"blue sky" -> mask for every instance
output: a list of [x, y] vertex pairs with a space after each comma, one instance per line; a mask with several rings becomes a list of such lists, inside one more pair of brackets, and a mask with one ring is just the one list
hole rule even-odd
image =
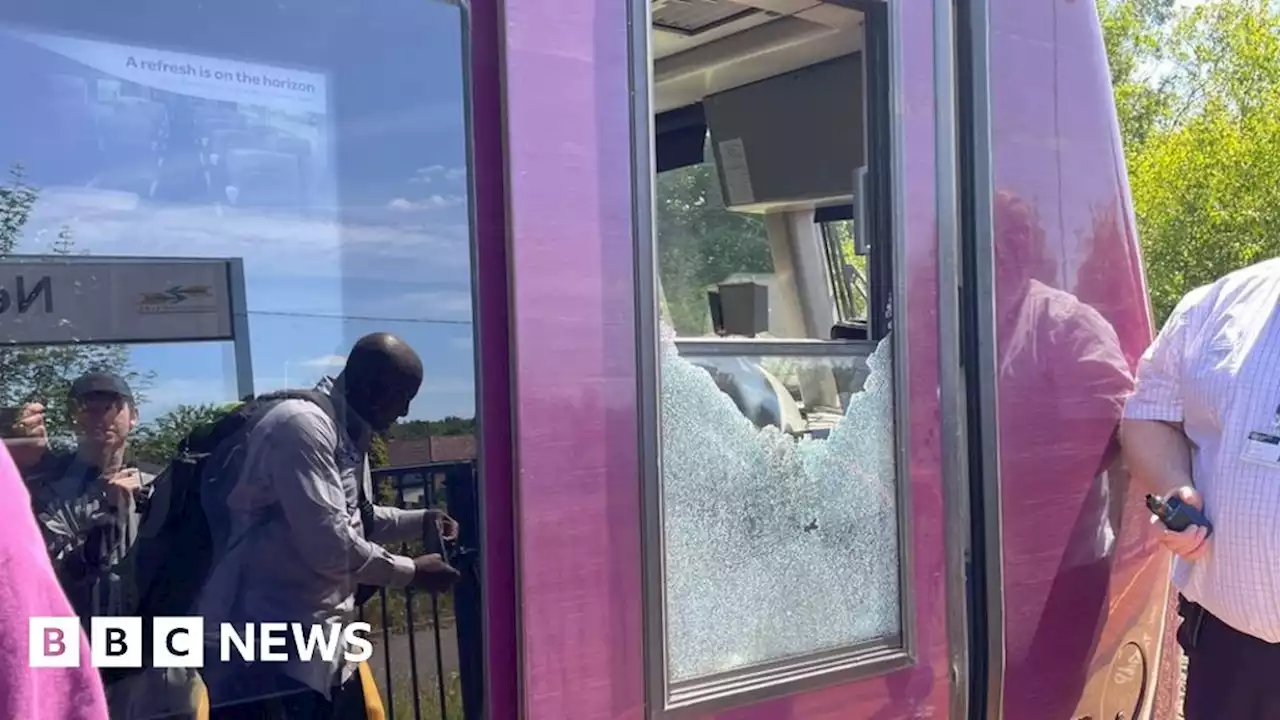
[[[422, 355], [428, 376], [409, 417], [426, 419], [474, 413], [474, 368], [461, 32], [457, 8], [442, 4], [391, 0], [357, 32], [342, 27], [341, 2], [319, 2], [321, 20], [333, 9], [328, 68], [293, 59], [315, 53], [314, 38], [281, 36], [264, 39], [253, 49], [233, 34], [220, 40], [233, 47], [196, 47], [170, 42], [155, 57], [174, 58], [185, 52], [214, 64], [221, 59], [257, 62], [275, 74], [299, 66], [325, 74], [328, 107], [319, 131], [337, 188], [308, 207], [261, 210], [149, 201], [128, 190], [110, 189], [44, 172], [32, 143], [44, 130], [40, 116], [0, 118], [0, 162], [22, 161], [44, 193], [28, 226], [26, 252], [42, 252], [61, 226], [71, 228], [77, 249], [95, 255], [243, 258], [247, 279], [255, 391], [311, 384], [322, 375], [336, 372], [352, 342], [365, 333], [386, 330], [400, 335]], [[230, 343], [132, 346], [133, 369], [157, 373], [143, 409], [144, 421], [182, 403], [222, 402], [235, 397], [235, 376]], [[58, 33], [94, 37], [131, 46], [126, 50], [73, 46], [71, 55], [93, 75], [121, 56], [162, 45], [146, 37], [106, 37], [93, 31], [94, 18], [57, 18]], [[0, 46], [0, 96], [12, 97], [16, 85], [32, 93], [30, 81], [2, 68], [19, 66], [12, 54], [29, 52], [11, 39]], [[68, 164], [64, 154], [43, 165]], [[46, 48], [36, 58], [55, 56]], [[79, 33], [64, 30], [73, 21]]]

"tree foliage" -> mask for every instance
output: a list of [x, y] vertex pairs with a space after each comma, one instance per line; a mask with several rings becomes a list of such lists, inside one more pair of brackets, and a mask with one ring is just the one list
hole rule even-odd
[[757, 216], [731, 212], [725, 208], [719, 187], [717, 169], [711, 161], [699, 165], [668, 171], [658, 176], [656, 187], [656, 229], [659, 265], [665, 309], [675, 328], [681, 335], [702, 335], [711, 328], [707, 289], [739, 273], [771, 273], [774, 268], [763, 220]]
[[388, 441], [386, 436], [382, 434], [378, 434], [374, 436], [369, 449], [368, 456], [370, 467], [374, 469], [386, 466], [389, 462], [389, 456]]
[[1100, 7], [1122, 129], [1141, 246], [1156, 319], [1162, 323], [1184, 293], [1242, 267], [1280, 254], [1280, 103], [1280, 11], [1268, 0], [1217, 0], [1174, 12], [1161, 0], [1102, 0]]
[[[139, 402], [145, 400], [145, 391], [154, 377], [130, 370], [127, 348], [117, 345], [86, 344], [61, 346], [18, 346], [0, 347], [0, 406], [15, 406], [34, 401], [46, 404], [46, 423], [53, 442], [65, 442], [71, 432], [69, 408], [65, 400], [74, 379], [88, 371], [106, 371], [124, 376], [130, 383]], [[17, 253], [25, 243], [52, 254], [74, 254], [74, 243], [68, 230], [64, 229], [44, 248], [40, 247], [43, 237], [26, 238], [24, 229], [36, 207], [41, 193], [28, 183], [22, 165], [11, 167], [9, 183], [0, 188], [0, 260]], [[10, 278], [0, 278], [0, 285], [7, 283]]]
[[415, 440], [433, 437], [467, 435], [474, 435], [476, 431], [476, 423], [475, 418], [464, 418], [456, 416], [448, 416], [439, 420], [417, 420], [398, 423], [392, 427], [389, 433], [389, 438], [397, 440]]
[[1174, 0], [1098, 0], [1099, 11], [1122, 136], [1127, 149], [1136, 149], [1168, 119], [1171, 101], [1170, 80], [1157, 74], [1164, 57], [1164, 41], [1168, 34], [1168, 26], [1174, 15]]
[[160, 466], [166, 465], [173, 457], [181, 440], [196, 427], [214, 422], [239, 406], [235, 403], [223, 404], [181, 405], [162, 416], [141, 426], [134, 434], [131, 443], [132, 450], [136, 461], [142, 461]]

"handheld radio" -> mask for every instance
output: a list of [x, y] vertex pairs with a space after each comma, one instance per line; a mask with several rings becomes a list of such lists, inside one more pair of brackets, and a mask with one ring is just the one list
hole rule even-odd
[[1200, 510], [1191, 505], [1184, 502], [1175, 495], [1165, 500], [1149, 493], [1146, 497], [1146, 504], [1149, 510], [1169, 529], [1175, 532], [1180, 532], [1194, 525], [1206, 527], [1206, 538], [1212, 535], [1213, 529], [1211, 524]]

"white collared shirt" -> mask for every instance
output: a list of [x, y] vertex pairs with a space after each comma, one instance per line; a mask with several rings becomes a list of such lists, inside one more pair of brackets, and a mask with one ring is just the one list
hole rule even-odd
[[1204, 497], [1208, 519], [1215, 527], [1208, 556], [1195, 562], [1175, 559], [1173, 581], [1182, 593], [1237, 630], [1273, 643], [1280, 642], [1280, 468], [1241, 460], [1250, 431], [1280, 434], [1276, 416], [1280, 401], [1280, 322], [1275, 311], [1280, 300], [1280, 262], [1280, 258], [1245, 268], [1186, 295], [1140, 362], [1136, 388], [1124, 412], [1127, 419], [1180, 422], [1192, 446], [1192, 480]]
[[[406, 587], [415, 576], [414, 560], [388, 552], [377, 542], [405, 542], [421, 538], [426, 510], [406, 510], [375, 504], [368, 540], [358, 506], [358, 484], [363, 484], [367, 498], [373, 495], [367, 456], [344, 429], [337, 427], [320, 407], [305, 400], [281, 400], [252, 425], [244, 439], [236, 486], [228, 495], [229, 538], [243, 540], [230, 542], [225, 556], [213, 567], [198, 608], [207, 633], [225, 623], [289, 622], [336, 625], [354, 620], [354, 596], [358, 583], [384, 587]], [[350, 678], [356, 667], [341, 657], [346, 647], [344, 639], [333, 663], [316, 656], [309, 661], [293, 658], [277, 667], [280, 672], [328, 696], [332, 687]], [[206, 682], [216, 685], [217, 695], [243, 701], [257, 696], [206, 674]], [[333, 382], [326, 380], [317, 389], [330, 393]]]

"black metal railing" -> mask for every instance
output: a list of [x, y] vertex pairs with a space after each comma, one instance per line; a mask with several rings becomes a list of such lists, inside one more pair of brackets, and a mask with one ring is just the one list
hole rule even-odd
[[[438, 595], [407, 590], [383, 590], [360, 609], [361, 620], [372, 624], [375, 652], [370, 664], [379, 686], [388, 720], [479, 720], [483, 715], [483, 652], [479, 556], [481, 538], [476, 465], [473, 461], [432, 463], [410, 468], [386, 468], [373, 471], [376, 503], [407, 508], [439, 508], [447, 511], [460, 525], [459, 537], [439, 548], [462, 576], [451, 593]], [[393, 551], [412, 556], [437, 550], [420, 542], [404, 544]]]

